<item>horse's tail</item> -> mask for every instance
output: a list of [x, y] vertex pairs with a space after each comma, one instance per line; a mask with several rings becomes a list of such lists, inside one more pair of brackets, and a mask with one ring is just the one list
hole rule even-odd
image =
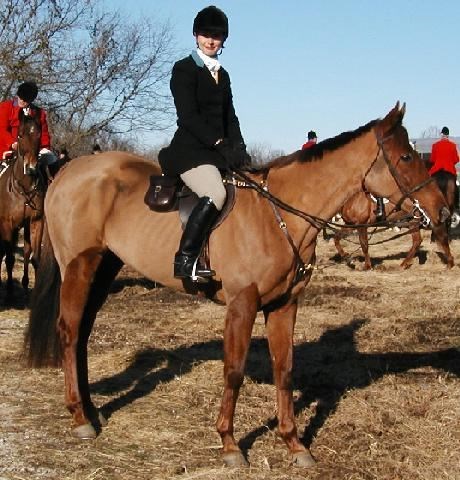
[[35, 279], [35, 285], [31, 296], [29, 322], [25, 333], [24, 344], [24, 351], [28, 365], [32, 367], [59, 366], [61, 362], [61, 352], [57, 328], [57, 319], [59, 312], [61, 279], [59, 267], [56, 260], [45, 222], [45, 230], [43, 236], [43, 249], [37, 273]]

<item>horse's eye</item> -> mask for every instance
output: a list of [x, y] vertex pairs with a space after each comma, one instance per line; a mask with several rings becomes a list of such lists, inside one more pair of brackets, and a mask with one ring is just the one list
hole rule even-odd
[[405, 162], [409, 162], [412, 158], [411, 154], [403, 154], [405, 155], [401, 155], [401, 160]]

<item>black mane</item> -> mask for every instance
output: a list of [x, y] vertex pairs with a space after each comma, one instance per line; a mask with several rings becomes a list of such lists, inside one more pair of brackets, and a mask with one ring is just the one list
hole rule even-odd
[[309, 162], [323, 157], [324, 153], [333, 151], [347, 144], [353, 140], [370, 131], [376, 124], [379, 120], [373, 120], [353, 131], [344, 132], [334, 137], [326, 139], [307, 149], [295, 151], [292, 154], [276, 158], [266, 164], [260, 166], [257, 170], [265, 170], [273, 167], [277, 167], [289, 164], [295, 161], [302, 162]]

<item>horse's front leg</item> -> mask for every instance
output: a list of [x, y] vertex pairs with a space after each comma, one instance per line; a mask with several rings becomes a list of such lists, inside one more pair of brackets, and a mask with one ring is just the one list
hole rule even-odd
[[32, 253], [32, 249], [30, 237], [30, 222], [26, 221], [24, 226], [23, 233], [23, 276], [21, 282], [23, 288], [27, 293], [29, 282], [29, 268], [30, 258]]
[[298, 435], [294, 412], [292, 385], [293, 357], [293, 335], [297, 310], [297, 300], [276, 310], [265, 312], [267, 333], [277, 394], [279, 432], [293, 456], [294, 463], [299, 466], [306, 467], [316, 464], [308, 450], [301, 442]]
[[372, 265], [371, 260], [369, 254], [369, 250], [368, 239], [367, 228], [363, 227], [359, 228], [358, 229], [358, 233], [360, 245], [363, 252], [364, 258], [364, 270], [368, 270], [372, 269]]
[[235, 410], [240, 388], [244, 378], [244, 370], [251, 338], [252, 330], [257, 313], [259, 297], [256, 285], [251, 285], [239, 293], [228, 305], [224, 333], [224, 389], [220, 412], [217, 422], [217, 430], [221, 437], [223, 445], [222, 457], [226, 466], [246, 466], [247, 462], [236, 442], [233, 435]]
[[7, 280], [6, 287], [7, 299], [11, 299], [14, 293], [14, 286], [13, 271], [15, 262], [14, 247], [14, 241], [11, 239], [4, 242], [5, 262], [6, 269], [7, 275]]
[[420, 247], [422, 243], [422, 237], [420, 229], [416, 229], [411, 233], [412, 240], [412, 244], [411, 248], [403, 261], [400, 265], [402, 269], [407, 269], [412, 266], [413, 260]]

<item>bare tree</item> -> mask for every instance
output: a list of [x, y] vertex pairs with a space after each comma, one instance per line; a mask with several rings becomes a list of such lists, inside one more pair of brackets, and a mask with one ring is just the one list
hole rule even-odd
[[435, 126], [430, 126], [422, 132], [421, 137], [422, 138], [436, 138], [440, 136], [440, 132], [441, 130], [439, 127]]
[[123, 18], [120, 13], [104, 10], [99, 0], [0, 0], [0, 96], [4, 99], [13, 95], [18, 83], [27, 79], [35, 80], [40, 86], [40, 102], [49, 112], [50, 123], [54, 136], [59, 143], [76, 148], [103, 134], [109, 136], [130, 135], [130, 142], [143, 131], [164, 129], [173, 122], [173, 107], [167, 86], [170, 72], [175, 55], [171, 27], [168, 22], [157, 24], [147, 18], [132, 23]]
[[284, 152], [281, 150], [273, 150], [270, 145], [265, 144], [261, 143], [253, 143], [248, 146], [248, 152], [252, 159], [252, 163], [256, 165], [261, 165], [266, 163], [273, 159], [284, 155]]

